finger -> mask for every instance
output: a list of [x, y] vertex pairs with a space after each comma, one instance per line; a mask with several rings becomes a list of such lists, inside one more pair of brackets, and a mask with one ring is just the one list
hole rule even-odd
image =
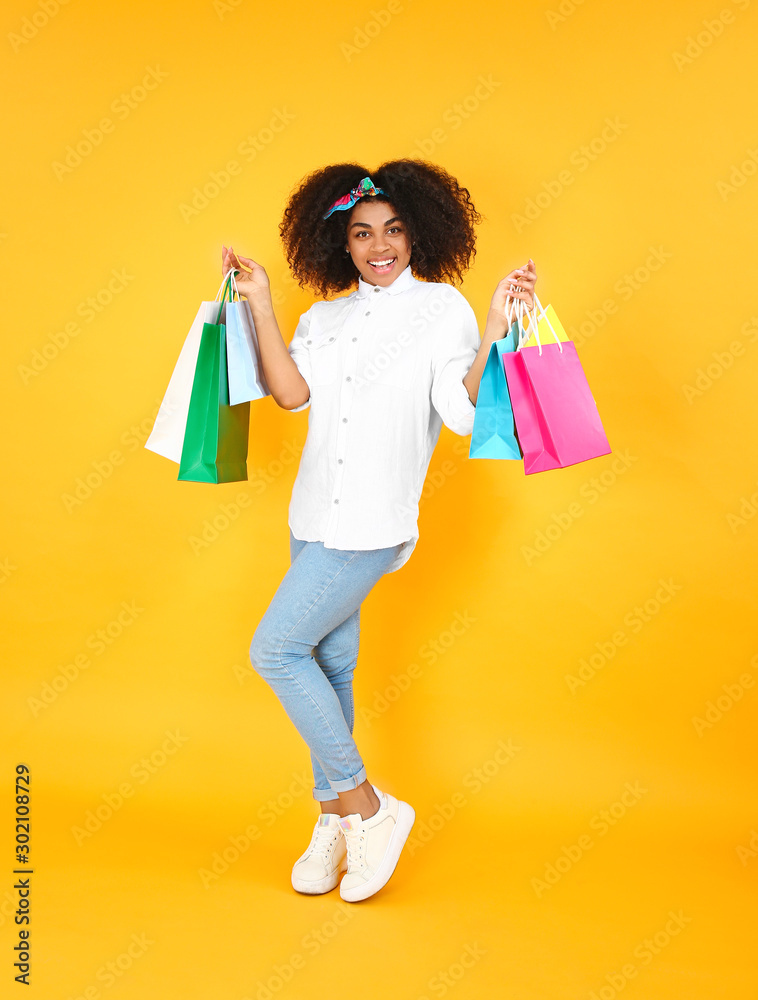
[[524, 286], [531, 287], [535, 283], [536, 279], [536, 275], [532, 274], [530, 271], [518, 277], [518, 282]]
[[529, 279], [529, 273], [523, 269], [515, 269], [510, 273], [509, 279], [511, 282], [518, 283]]

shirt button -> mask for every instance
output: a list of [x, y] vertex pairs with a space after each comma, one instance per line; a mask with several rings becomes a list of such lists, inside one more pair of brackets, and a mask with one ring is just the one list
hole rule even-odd
[[312, 340], [308, 339], [310, 340], [307, 340], [306, 342], [308, 345], [312, 344]]
[[368, 311], [364, 314], [367, 316], [370, 315], [370, 311]]
[[375, 287], [377, 288], [374, 288], [374, 292], [377, 293], [380, 291], [379, 287]]
[[352, 340], [353, 342], [357, 341], [357, 337], [353, 337]]
[[351, 377], [349, 376], [347, 376], [346, 379], [347, 382], [351, 381]]
[[343, 464], [343, 459], [339, 458], [341, 459], [338, 459], [338, 464]]
[[334, 504], [338, 504], [339, 503], [339, 499], [334, 499]]
[[342, 420], [343, 424], [345, 422], [347, 422], [347, 418], [345, 417], [343, 417]]
[[330, 343], [332, 340], [333, 342], [335, 338], [334, 337], [330, 337], [329, 339]]

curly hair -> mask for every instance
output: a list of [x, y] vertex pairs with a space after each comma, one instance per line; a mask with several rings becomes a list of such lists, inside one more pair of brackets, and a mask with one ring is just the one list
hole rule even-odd
[[306, 176], [290, 197], [279, 228], [289, 266], [301, 287], [309, 285], [324, 297], [350, 288], [357, 283], [359, 272], [349, 255], [344, 252], [349, 211], [334, 212], [327, 220], [322, 219], [336, 199], [346, 194], [367, 175], [385, 192], [371, 199], [391, 203], [406, 226], [409, 240], [414, 242], [410, 264], [412, 272], [419, 279], [434, 282], [460, 282], [476, 253], [474, 226], [483, 220], [475, 208], [468, 190], [443, 168], [428, 161], [401, 159], [386, 162], [373, 172], [356, 163], [340, 163], [319, 169]]

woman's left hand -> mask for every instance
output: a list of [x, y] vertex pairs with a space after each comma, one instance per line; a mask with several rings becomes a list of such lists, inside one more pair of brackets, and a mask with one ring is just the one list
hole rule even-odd
[[[531, 310], [534, 306], [534, 287], [537, 279], [535, 263], [530, 258], [528, 264], [524, 267], [512, 270], [509, 274], [498, 283], [489, 308], [501, 316], [510, 314], [511, 318], [516, 318], [512, 311], [515, 299], [521, 299], [525, 304], [526, 308]], [[508, 306], [508, 314], [505, 313]]]

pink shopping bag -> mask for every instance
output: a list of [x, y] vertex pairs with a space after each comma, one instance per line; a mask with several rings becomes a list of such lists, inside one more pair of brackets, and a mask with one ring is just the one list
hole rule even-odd
[[[528, 474], [569, 466], [611, 453], [611, 449], [598, 412], [596, 404], [572, 341], [561, 341], [553, 329], [556, 342], [545, 345], [539, 343], [539, 323], [535, 310], [535, 322], [529, 326], [537, 335], [537, 346], [525, 347], [526, 338], [522, 338], [516, 352], [503, 354], [504, 368], [512, 405], [517, 436], [524, 455], [524, 472]], [[535, 302], [544, 318], [545, 312], [535, 295]]]

